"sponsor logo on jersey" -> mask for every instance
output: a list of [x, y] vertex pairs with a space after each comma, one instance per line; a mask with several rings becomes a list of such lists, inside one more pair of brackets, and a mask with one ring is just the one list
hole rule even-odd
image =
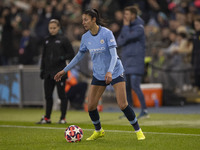
[[50, 42], [47, 40], [46, 39], [45, 44], [48, 44]]
[[105, 47], [99, 47], [101, 48], [91, 49], [89, 50], [91, 54], [92, 53], [100, 53], [105, 50]]

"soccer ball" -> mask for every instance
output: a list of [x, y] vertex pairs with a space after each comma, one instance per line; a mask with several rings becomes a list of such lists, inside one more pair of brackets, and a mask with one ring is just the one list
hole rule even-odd
[[81, 141], [81, 140], [83, 137], [83, 133], [82, 129], [78, 126], [74, 125], [71, 125], [67, 128], [66, 129], [64, 135], [67, 142], [74, 142]]

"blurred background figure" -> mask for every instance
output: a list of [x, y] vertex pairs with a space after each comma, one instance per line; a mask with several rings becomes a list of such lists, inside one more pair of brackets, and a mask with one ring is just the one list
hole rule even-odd
[[24, 29], [22, 33], [23, 36], [22, 37], [20, 41], [19, 58], [19, 64], [28, 65], [32, 65], [37, 63], [34, 61], [35, 51], [36, 51], [38, 47], [37, 46], [37, 42], [35, 38], [36, 37], [31, 36], [30, 31], [29, 29]]
[[53, 94], [54, 88], [56, 85], [59, 99], [61, 100], [61, 113], [60, 120], [57, 122], [60, 124], [65, 124], [66, 122], [65, 116], [66, 116], [67, 107], [68, 101], [65, 92], [65, 81], [67, 77], [67, 75], [63, 76], [61, 80], [57, 83], [54, 79], [54, 75], [59, 71], [66, 66], [66, 60], [71, 60], [74, 56], [74, 52], [71, 44], [67, 38], [58, 32], [60, 32], [60, 24], [58, 20], [56, 19], [50, 19], [48, 27], [50, 35], [46, 37], [43, 46], [43, 50], [41, 64], [41, 73], [40, 75], [41, 79], [44, 79], [44, 90], [46, 102], [46, 110], [45, 114], [42, 118], [37, 124], [44, 124], [51, 123], [50, 117], [51, 117], [52, 108], [53, 104]]
[[163, 53], [165, 61], [163, 65], [163, 69], [167, 70], [169, 72], [166, 74], [161, 75], [166, 78], [163, 79], [165, 86], [166, 87], [169, 89], [174, 90], [179, 93], [185, 90], [191, 86], [191, 82], [190, 78], [191, 74], [190, 75], [191, 66], [190, 61], [191, 63], [191, 54], [193, 45], [192, 43], [187, 37], [186, 33], [182, 32], [181, 33], [177, 33], [171, 32], [170, 34], [170, 38], [172, 41], [174, 40], [169, 47], [161, 50], [160, 54]]
[[130, 90], [133, 90], [136, 94], [137, 95], [141, 105], [141, 112], [137, 118], [139, 119], [140, 118], [149, 117], [143, 93], [140, 87], [140, 85], [144, 71], [145, 63], [144, 65], [145, 49], [145, 41], [144, 26], [144, 22], [137, 14], [137, 10], [134, 6], [129, 6], [124, 9], [123, 28], [122, 26], [121, 32], [117, 39], [118, 45], [122, 47], [121, 55], [122, 61], [125, 71], [126, 84], [127, 98], [128, 102], [130, 106], [133, 106], [132, 91]]
[[200, 17], [196, 18], [194, 21], [194, 25], [196, 33], [195, 34], [193, 40], [193, 45], [194, 43], [192, 54], [192, 64], [194, 71], [194, 85], [197, 89], [198, 87], [198, 91], [200, 88]]
[[67, 97], [70, 102], [70, 105], [72, 109], [82, 110], [83, 108], [83, 104], [85, 100], [86, 93], [88, 85], [87, 82], [82, 81], [80, 78], [80, 74], [76, 68], [73, 69], [67, 72], [68, 76], [67, 80], [66, 81], [65, 90]]
[[14, 31], [11, 21], [11, 11], [9, 7], [5, 7], [2, 11], [1, 15], [2, 31], [1, 39], [2, 45], [2, 51], [1, 64], [4, 65], [8, 65], [12, 64], [11, 61], [12, 57], [14, 53], [13, 40], [13, 29]]

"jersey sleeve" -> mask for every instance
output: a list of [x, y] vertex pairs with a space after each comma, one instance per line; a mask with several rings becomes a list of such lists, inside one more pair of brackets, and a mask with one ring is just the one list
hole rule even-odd
[[110, 53], [111, 55], [111, 59], [109, 68], [107, 72], [113, 73], [113, 71], [115, 67], [117, 60], [118, 57], [117, 54], [116, 48], [109, 48]]
[[84, 52], [88, 51], [87, 50], [87, 48], [85, 44], [85, 40], [84, 35], [83, 37], [82, 35], [81, 42], [80, 46], [79, 51]]
[[114, 48], [112, 47], [116, 48], [117, 46], [117, 44], [114, 36], [112, 32], [111, 31], [107, 31], [109, 32], [106, 32], [106, 37], [107, 43], [109, 48]]
[[86, 54], [83, 52], [79, 51], [76, 55], [72, 60], [63, 70], [66, 72], [73, 68], [84, 56]]

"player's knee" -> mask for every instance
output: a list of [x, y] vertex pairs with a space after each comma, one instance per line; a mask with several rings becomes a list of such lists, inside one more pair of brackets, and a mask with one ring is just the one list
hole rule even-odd
[[88, 111], [92, 111], [96, 109], [98, 107], [88, 107]]
[[118, 104], [121, 110], [124, 110], [128, 105], [127, 101], [126, 103], [120, 103]]
[[88, 111], [92, 111], [96, 109], [97, 107], [97, 105], [93, 104], [88, 104]]

